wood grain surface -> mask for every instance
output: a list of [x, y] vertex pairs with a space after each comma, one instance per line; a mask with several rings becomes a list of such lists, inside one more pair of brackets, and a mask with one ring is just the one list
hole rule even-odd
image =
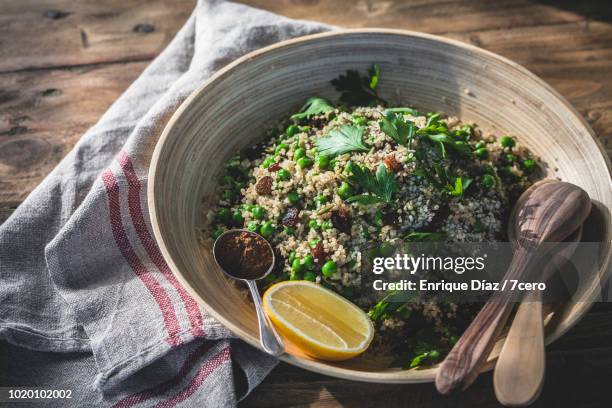
[[[188, 17], [195, 0], [81, 0], [77, 1], [3, 0], [0, 5], [0, 222], [7, 218], [13, 210], [70, 149], [85, 129], [94, 124], [97, 119], [167, 43]], [[607, 1], [507, 1], [467, 0], [463, 1], [423, 0], [414, 1], [314, 0], [248, 0], [242, 2], [293, 17], [312, 19], [348, 27], [374, 26], [415, 30], [444, 35], [477, 45], [512, 59], [532, 70], [565, 96], [587, 119], [608, 151], [612, 156], [612, 9]], [[476, 407], [498, 406], [491, 388], [491, 375], [486, 375], [464, 394], [441, 398], [431, 384], [414, 386], [370, 385], [323, 377], [282, 363], [243, 404], [254, 407], [305, 406], [454, 406], [461, 404]], [[608, 385], [612, 379], [612, 309], [607, 305], [597, 305], [580, 324], [547, 349], [547, 377], [542, 396], [534, 406], [570, 406], [593, 407], [609, 406], [610, 399]]]

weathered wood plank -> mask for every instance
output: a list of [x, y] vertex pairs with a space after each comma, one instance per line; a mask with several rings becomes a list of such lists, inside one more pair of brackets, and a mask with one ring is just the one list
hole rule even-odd
[[134, 0], [112, 1], [84, 0], [75, 1], [65, 0], [17, 0], [15, 1], [3, 1], [0, 7], [0, 72], [37, 68], [44, 68], [131, 61], [150, 60], [160, 52], [186, 20], [194, 6], [196, 0], [156, 0], [148, 1]]
[[135, 62], [118, 65], [97, 66], [58, 70], [33, 71], [0, 75], [1, 84], [0, 89], [0, 207], [5, 214], [25, 198], [29, 193], [53, 168], [72, 147], [78, 139], [104, 112], [108, 107], [138, 75], [148, 62]]
[[[449, 407], [453, 406], [488, 407], [499, 406], [493, 392], [491, 374], [484, 374], [465, 392], [445, 397], [438, 394], [433, 384], [397, 385], [366, 384], [337, 379], [304, 371], [283, 363], [279, 365], [243, 403], [242, 407], [277, 407], [294, 406], [337, 407], [378, 407], [382, 404], [389, 407]], [[601, 407], [604, 401], [610, 401], [606, 386], [612, 379], [612, 347], [609, 342], [612, 331], [612, 312], [608, 306], [604, 311], [590, 313], [573, 329], [547, 349], [547, 377], [542, 394], [533, 407]]]

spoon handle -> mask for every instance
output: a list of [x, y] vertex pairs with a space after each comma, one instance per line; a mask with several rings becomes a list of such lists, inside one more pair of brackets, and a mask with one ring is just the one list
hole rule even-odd
[[260, 335], [260, 342], [263, 348], [267, 353], [277, 357], [283, 354], [285, 350], [283, 343], [272, 324], [263, 307], [263, 303], [256, 284], [254, 280], [246, 280], [256, 308]]
[[[478, 377], [481, 368], [492, 349], [512, 310], [512, 305], [507, 292], [496, 292], [485, 304], [439, 367], [436, 377], [436, 387], [440, 393], [447, 394], [458, 388], [465, 389]], [[515, 252], [510, 266], [503, 279], [516, 279], [520, 281], [527, 271], [532, 257], [531, 251], [523, 248], [518, 248]]]
[[505, 406], [526, 406], [532, 403], [539, 395], [544, 382], [545, 370], [545, 356], [542, 296], [540, 291], [534, 291], [529, 293], [519, 307], [496, 364], [494, 374], [494, 389], [498, 401]]

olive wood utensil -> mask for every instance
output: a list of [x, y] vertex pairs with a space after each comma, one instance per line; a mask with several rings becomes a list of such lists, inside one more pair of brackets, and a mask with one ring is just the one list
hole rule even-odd
[[[591, 202], [587, 193], [577, 186], [566, 182], [557, 181], [535, 184], [519, 198], [509, 223], [516, 225], [516, 239], [511, 263], [503, 279], [523, 281], [534, 264], [544, 256], [548, 247], [540, 245], [546, 242], [561, 242], [581, 226], [591, 209]], [[495, 293], [485, 304], [442, 363], [436, 374], [436, 388], [444, 395], [458, 388], [465, 389], [474, 381], [506, 322], [512, 307], [509, 290]]]
[[[526, 406], [531, 404], [539, 395], [543, 386], [545, 373], [544, 319], [543, 309], [542, 292], [535, 290], [528, 293], [519, 306], [496, 363], [493, 377], [495, 394], [499, 402], [506, 406]], [[557, 252], [545, 266], [542, 275], [542, 281], [549, 280], [557, 272], [576, 250], [582, 235], [582, 226], [565, 240], [566, 244]]]

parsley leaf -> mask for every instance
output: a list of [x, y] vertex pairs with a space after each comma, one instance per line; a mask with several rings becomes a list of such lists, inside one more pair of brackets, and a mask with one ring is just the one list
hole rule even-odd
[[393, 112], [387, 112], [379, 123], [381, 130], [396, 142], [401, 145], [407, 145], [411, 143], [416, 131], [416, 125], [411, 121], [405, 121], [402, 114], [398, 115]]
[[317, 97], [310, 97], [301, 108], [299, 112], [291, 116], [291, 119], [297, 120], [308, 119], [313, 116], [326, 113], [334, 110], [334, 107], [325, 99]]
[[400, 189], [393, 173], [387, 169], [384, 164], [380, 164], [375, 174], [368, 169], [355, 164], [349, 161], [348, 167], [352, 175], [349, 180], [358, 185], [366, 192], [371, 195], [364, 194], [351, 197], [346, 201], [351, 202], [356, 202], [364, 204], [371, 204], [381, 202], [388, 204], [392, 202], [392, 195]]
[[463, 176], [455, 178], [454, 186], [449, 184], [447, 187], [447, 189], [451, 195], [456, 196], [462, 196], [472, 182], [471, 178]]
[[398, 313], [402, 313], [404, 318], [409, 318], [410, 310], [406, 308], [406, 295], [399, 291], [391, 291], [382, 299], [368, 311], [368, 316], [375, 322], [379, 321], [385, 318], [390, 317]]
[[369, 69], [367, 77], [361, 77], [357, 71], [353, 70], [347, 70], [346, 73], [332, 80], [331, 83], [341, 94], [340, 101], [349, 106], [370, 106], [377, 103], [386, 104], [386, 102], [378, 95], [377, 91], [380, 75], [380, 67], [375, 64]]
[[332, 156], [353, 151], [366, 152], [370, 149], [363, 144], [363, 128], [349, 125], [343, 125], [338, 128], [331, 130], [326, 137], [322, 137], [316, 140], [316, 145], [318, 152], [322, 155]]

